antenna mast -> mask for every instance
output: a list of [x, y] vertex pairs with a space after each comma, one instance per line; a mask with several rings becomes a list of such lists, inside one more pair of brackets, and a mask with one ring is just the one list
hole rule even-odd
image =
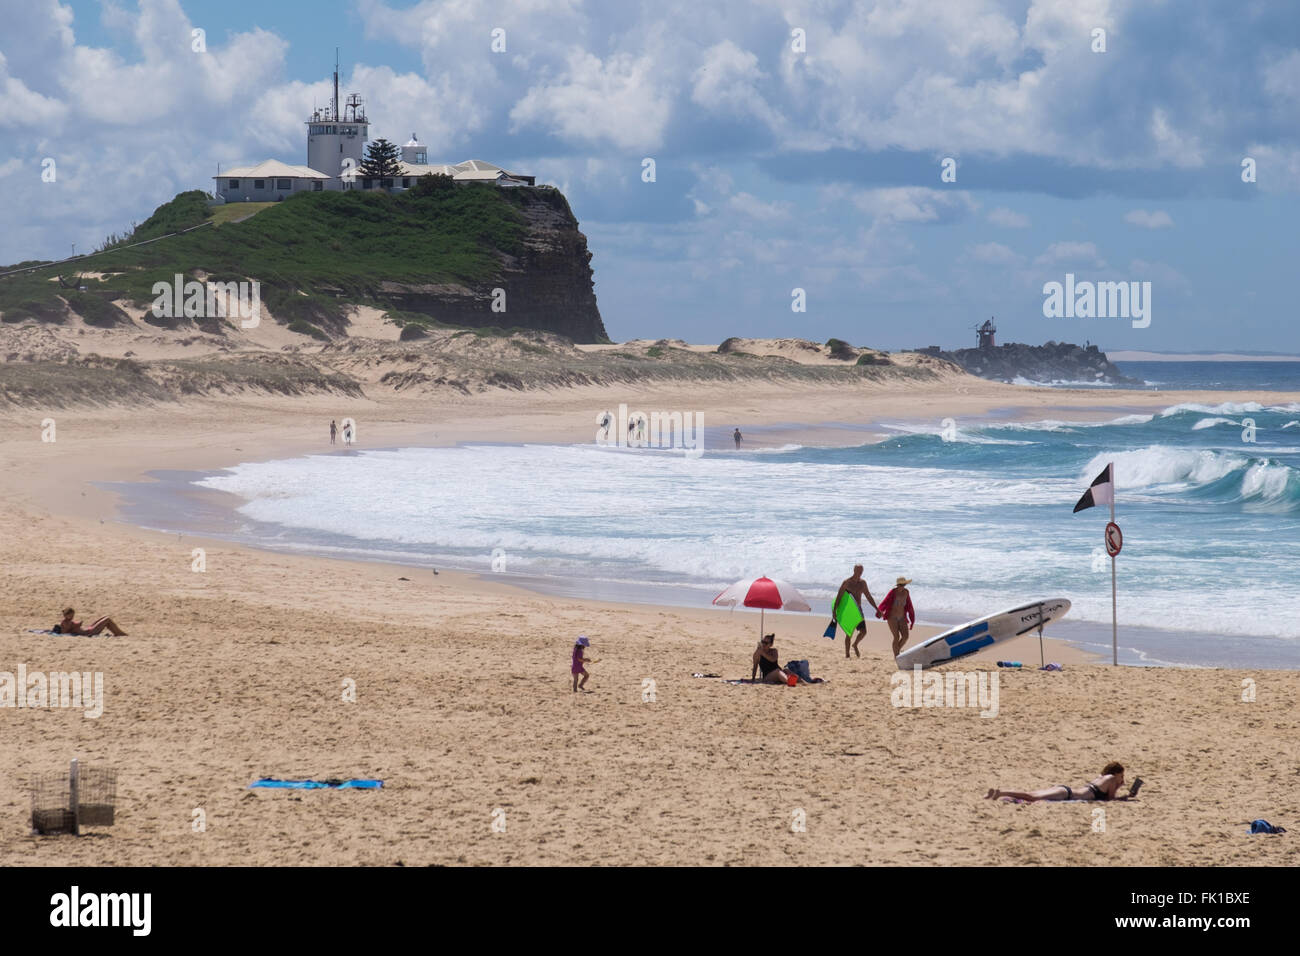
[[339, 115], [339, 101], [338, 90], [339, 86], [338, 77], [338, 68], [339, 62], [338, 49], [336, 46], [336, 62], [333, 77], [334, 89], [332, 105], [333, 105], [333, 121], [338, 122], [340, 118]]

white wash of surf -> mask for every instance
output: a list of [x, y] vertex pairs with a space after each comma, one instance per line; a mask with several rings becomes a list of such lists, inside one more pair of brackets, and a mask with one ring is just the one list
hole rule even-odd
[[1110, 626], [1110, 574], [1092, 573], [1104, 523], [1069, 513], [1074, 501], [1106, 462], [1115, 460], [1127, 546], [1120, 566], [1120, 623], [1209, 634], [1270, 635], [1291, 639], [1300, 632], [1300, 589], [1286, 558], [1300, 543], [1296, 522], [1275, 517], [1295, 514], [1295, 470], [1277, 459], [1280, 449], [1240, 444], [1237, 450], [1194, 448], [1195, 437], [1210, 434], [1157, 417], [1155, 421], [1033, 433], [1029, 424], [961, 427], [962, 434], [993, 426], [1034, 444], [1018, 446], [944, 441], [935, 434], [899, 434], [884, 444], [842, 449], [801, 448], [778, 454], [716, 454], [688, 460], [679, 454], [552, 445], [414, 448], [241, 465], [200, 483], [245, 498], [239, 512], [279, 546], [306, 544], [341, 555], [410, 556], [411, 561], [483, 572], [543, 575], [576, 582], [617, 581], [712, 586], [763, 573], [783, 577], [825, 606], [852, 564], [862, 562], [876, 595], [900, 574], [915, 578], [916, 608], [923, 621], [954, 621], [1042, 593], [1069, 593], [1073, 619]]

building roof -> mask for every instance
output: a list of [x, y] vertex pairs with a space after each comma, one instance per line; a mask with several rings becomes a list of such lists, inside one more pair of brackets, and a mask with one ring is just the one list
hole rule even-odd
[[421, 176], [426, 174], [451, 176], [455, 178], [458, 171], [456, 166], [445, 164], [414, 164], [401, 162], [402, 172], [398, 175], [405, 176]]
[[421, 176], [426, 174], [447, 175], [458, 181], [474, 181], [497, 180], [503, 178], [523, 178], [500, 167], [482, 160], [472, 159], [456, 164], [418, 164], [402, 163], [401, 176]]
[[268, 159], [254, 166], [237, 167], [223, 172], [213, 178], [284, 178], [331, 179], [329, 175], [304, 166], [292, 166], [272, 159]]

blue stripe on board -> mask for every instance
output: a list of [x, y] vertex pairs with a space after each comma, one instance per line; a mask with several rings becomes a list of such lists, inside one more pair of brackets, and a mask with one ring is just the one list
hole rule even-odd
[[951, 659], [971, 653], [983, 647], [994, 643], [993, 639], [986, 635], [951, 647]]
[[981, 623], [957, 632], [946, 637], [945, 642], [950, 646], [954, 646], [988, 630], [988, 622], [981, 622]]

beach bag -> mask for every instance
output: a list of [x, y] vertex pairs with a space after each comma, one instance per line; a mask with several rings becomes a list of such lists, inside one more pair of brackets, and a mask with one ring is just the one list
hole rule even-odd
[[810, 663], [807, 659], [791, 661], [786, 664], [784, 669], [797, 675], [805, 681], [811, 681]]

